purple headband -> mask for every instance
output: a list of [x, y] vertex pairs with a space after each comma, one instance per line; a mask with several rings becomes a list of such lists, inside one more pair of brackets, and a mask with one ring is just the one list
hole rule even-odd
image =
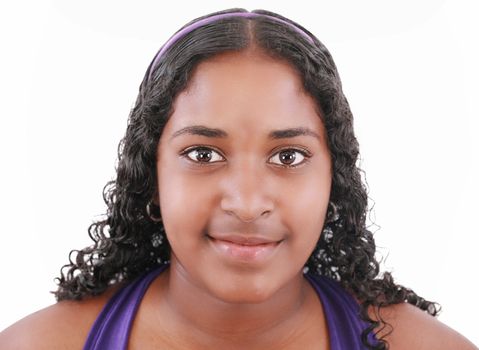
[[189, 33], [198, 28], [202, 26], [221, 19], [233, 17], [241, 17], [248, 18], [265, 17], [287, 25], [299, 33], [307, 39], [310, 43], [314, 42], [312, 38], [305, 32], [300, 28], [296, 26], [291, 23], [279, 18], [273, 16], [262, 14], [250, 12], [230, 12], [211, 16], [197, 21], [185, 27], [172, 36], [162, 47], [157, 54], [151, 66], [149, 75], [149, 79], [151, 78], [151, 74], [160, 59], [165, 51], [169, 49], [174, 43]]

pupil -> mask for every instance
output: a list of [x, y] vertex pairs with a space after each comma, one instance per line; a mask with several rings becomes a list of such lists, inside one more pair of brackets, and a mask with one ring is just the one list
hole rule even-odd
[[291, 164], [294, 162], [295, 158], [295, 152], [289, 151], [282, 151], [279, 156], [282, 163], [287, 164]]
[[210, 150], [198, 150], [196, 156], [196, 157], [198, 161], [202, 161], [206, 162], [211, 160], [212, 157], [211, 152]]

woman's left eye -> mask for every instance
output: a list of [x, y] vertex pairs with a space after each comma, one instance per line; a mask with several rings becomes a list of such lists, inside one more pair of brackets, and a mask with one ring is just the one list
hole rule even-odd
[[303, 163], [309, 156], [305, 151], [294, 149], [284, 149], [274, 154], [268, 161], [282, 166], [290, 167], [294, 167], [299, 165]]

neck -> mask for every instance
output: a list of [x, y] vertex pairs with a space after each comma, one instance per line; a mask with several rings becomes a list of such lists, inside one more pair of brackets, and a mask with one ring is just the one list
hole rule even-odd
[[173, 260], [171, 266], [165, 273], [165, 279], [163, 296], [160, 301], [163, 315], [168, 315], [168, 326], [174, 332], [185, 333], [181, 331], [186, 329], [192, 340], [196, 342], [200, 339], [203, 344], [220, 344], [224, 342], [230, 344], [237, 342], [243, 346], [247, 344], [266, 344], [283, 343], [294, 336], [296, 328], [298, 330], [305, 324], [308, 309], [311, 304], [311, 295], [317, 296], [301, 273], [266, 300], [259, 303], [230, 303], [219, 299], [191, 281]]

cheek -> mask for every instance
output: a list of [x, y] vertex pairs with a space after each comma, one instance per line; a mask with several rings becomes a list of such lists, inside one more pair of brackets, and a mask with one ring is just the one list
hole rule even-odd
[[158, 181], [159, 190], [159, 201], [164, 225], [166, 233], [171, 245], [175, 246], [176, 241], [182, 244], [192, 244], [197, 241], [183, 238], [188, 237], [201, 236], [207, 223], [211, 200], [211, 190], [204, 181], [194, 176], [188, 176], [165, 165], [162, 165], [161, 170], [158, 166], [159, 182]]
[[292, 243], [297, 247], [296, 251], [307, 251], [309, 255], [314, 248], [321, 234], [325, 219], [329, 200], [331, 181], [326, 171], [324, 176], [316, 176], [304, 179], [301, 186], [290, 187], [285, 195], [289, 198], [288, 205], [284, 208], [283, 217], [287, 220], [287, 224], [292, 234]]

